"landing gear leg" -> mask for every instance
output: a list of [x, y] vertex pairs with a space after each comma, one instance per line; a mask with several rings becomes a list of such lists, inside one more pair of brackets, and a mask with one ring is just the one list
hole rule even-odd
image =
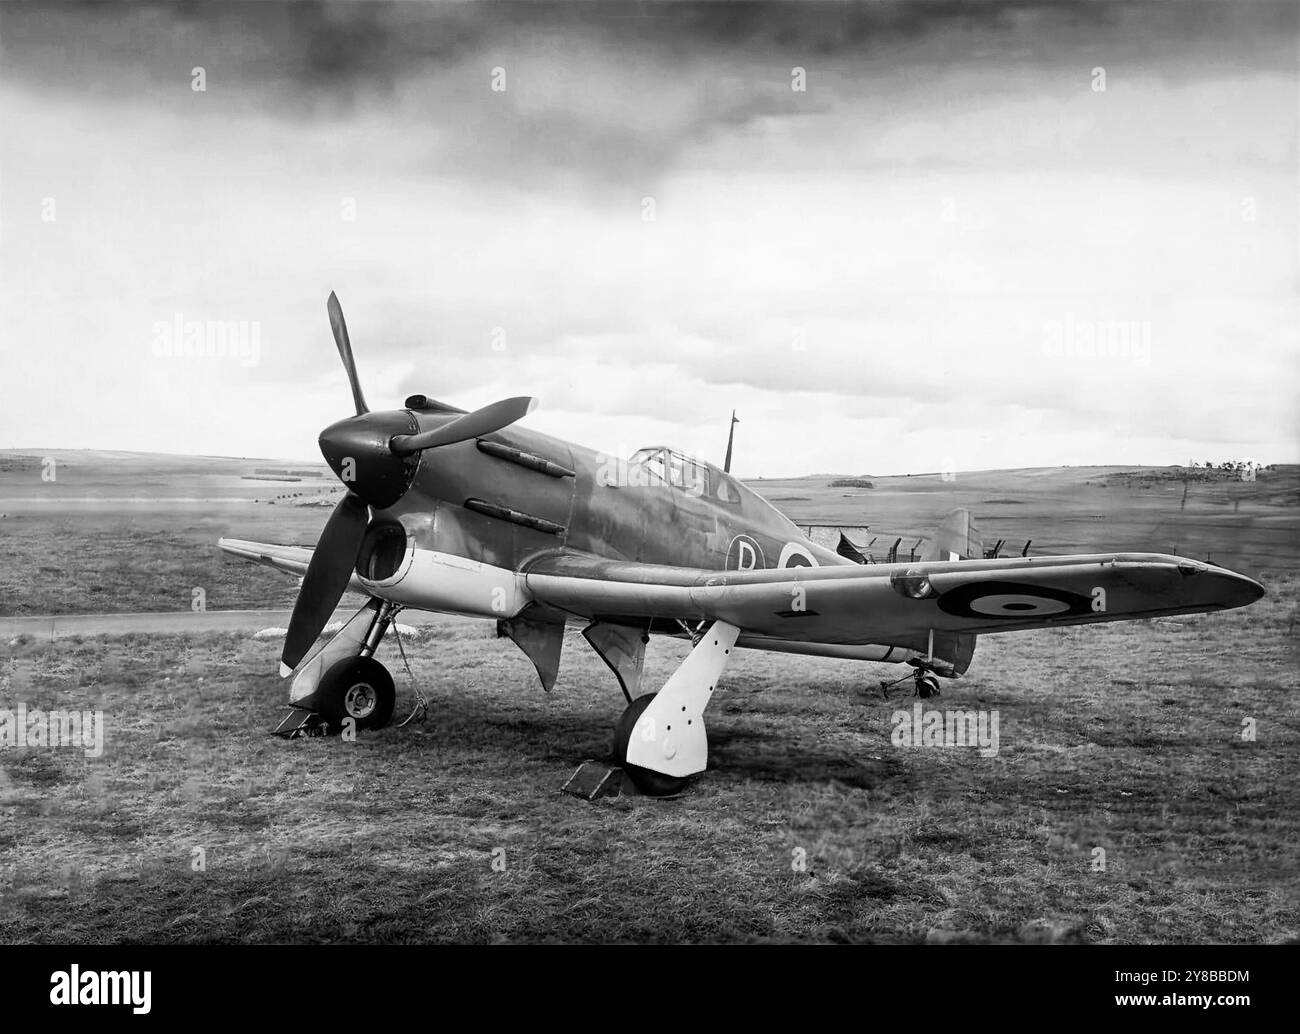
[[290, 703], [301, 710], [318, 712], [337, 731], [350, 719], [357, 729], [376, 729], [388, 724], [396, 701], [393, 681], [387, 670], [373, 655], [400, 607], [385, 600], [372, 597], [336, 635], [301, 666], [290, 690]]
[[614, 749], [615, 760], [644, 794], [661, 796], [681, 791], [690, 776], [707, 769], [707, 735], [702, 717], [739, 634], [739, 627], [717, 620], [706, 630], [702, 628], [694, 649], [659, 692], [637, 697], [627, 707], [617, 726]]

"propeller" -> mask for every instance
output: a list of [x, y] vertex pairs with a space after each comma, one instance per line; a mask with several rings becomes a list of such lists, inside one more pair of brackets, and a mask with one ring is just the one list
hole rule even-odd
[[291, 673], [314, 643], [332, 614], [348, 585], [368, 524], [368, 505], [355, 494], [348, 492], [334, 509], [321, 535], [302, 583], [292, 614], [282, 654], [280, 673], [283, 678]]
[[332, 331], [352, 391], [356, 415], [337, 422], [320, 433], [320, 451], [349, 490], [329, 517], [307, 569], [292, 613], [281, 659], [280, 676], [290, 675], [313, 645], [348, 587], [369, 526], [369, 509], [386, 509], [400, 499], [412, 481], [421, 451], [462, 442], [501, 430], [531, 412], [538, 403], [534, 397], [509, 398], [457, 417], [431, 430], [419, 431], [416, 418], [406, 410], [371, 413], [363, 395], [341, 306], [333, 291], [326, 304]]
[[416, 434], [394, 436], [390, 442], [390, 448], [394, 455], [402, 456], [426, 449], [457, 443], [492, 433], [521, 419], [536, 408], [538, 400], [532, 397], [514, 397], [496, 402], [464, 415], [441, 427]]
[[368, 414], [369, 410], [365, 401], [357, 374], [349, 337], [341, 306], [335, 293], [331, 291], [327, 303], [327, 309], [336, 345], [351, 387], [357, 415]]

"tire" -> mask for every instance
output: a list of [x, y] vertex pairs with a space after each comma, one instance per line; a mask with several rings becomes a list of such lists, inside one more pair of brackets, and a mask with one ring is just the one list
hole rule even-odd
[[395, 692], [393, 680], [386, 668], [372, 657], [355, 657], [338, 662], [325, 674], [319, 692], [319, 710], [334, 729], [342, 729], [345, 720], [351, 717], [357, 730], [371, 730], [381, 728], [390, 722], [395, 704]]
[[647, 796], [661, 797], [674, 795], [683, 791], [689, 782], [689, 777], [675, 777], [627, 763], [627, 751], [633, 729], [637, 721], [657, 694], [651, 693], [636, 698], [623, 712], [615, 728], [613, 748], [614, 761], [621, 766], [640, 792]]

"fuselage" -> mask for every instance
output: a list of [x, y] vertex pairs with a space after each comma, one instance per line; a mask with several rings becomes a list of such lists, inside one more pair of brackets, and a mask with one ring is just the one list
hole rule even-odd
[[[408, 487], [391, 506], [375, 510], [357, 572], [380, 593], [416, 551], [463, 560], [499, 571], [519, 572], [534, 558], [563, 548], [609, 559], [678, 567], [737, 570], [852, 563], [809, 540], [791, 521], [749, 488], [711, 464], [685, 457], [667, 448], [643, 450], [633, 459], [613, 456], [528, 429], [514, 426], [480, 438], [420, 453]], [[421, 431], [453, 420], [459, 412], [441, 407], [406, 411]]]

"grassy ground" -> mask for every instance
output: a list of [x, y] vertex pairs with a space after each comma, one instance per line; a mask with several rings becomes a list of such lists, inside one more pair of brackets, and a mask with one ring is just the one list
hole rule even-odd
[[[558, 689], [547, 698], [525, 658], [486, 624], [438, 627], [410, 650], [416, 680], [432, 700], [428, 722], [343, 740], [282, 742], [264, 735], [279, 715], [286, 688], [274, 675], [279, 642], [234, 636], [128, 638], [0, 645], [0, 705], [105, 711], [107, 748], [97, 759], [72, 749], [0, 748], [0, 941], [813, 940], [1279, 941], [1300, 938], [1296, 616], [1300, 590], [1296, 467], [1250, 484], [1183, 485], [1152, 469], [1082, 468], [873, 479], [874, 489], [829, 489], [829, 477], [755, 484], [797, 520], [872, 524], [872, 534], [921, 535], [952, 505], [972, 506], [988, 540], [1035, 538], [1035, 550], [1157, 549], [1204, 556], [1262, 577], [1272, 594], [1248, 609], [1223, 615], [982, 638], [971, 673], [947, 687], [939, 706], [999, 711], [1001, 753], [893, 747], [891, 713], [913, 700], [883, 701], [873, 687], [897, 669], [741, 651], [710, 710], [711, 770], [680, 800], [625, 799], [585, 804], [558, 791], [578, 760], [604, 755], [622, 699], [603, 665], [573, 631]], [[97, 453], [0, 454], [0, 614], [188, 609], [196, 586], [212, 608], [289, 607], [295, 580], [220, 556], [219, 536], [311, 544], [322, 527], [337, 488], [327, 481], [257, 481], [274, 461]], [[672, 640], [652, 647], [648, 677], [659, 685], [685, 653]], [[401, 709], [411, 692], [391, 641], [382, 651], [398, 678]], [[1241, 739], [1244, 719], [1254, 720], [1256, 740]], [[58, 478], [41, 480], [52, 457]]]
[[[42, 481], [42, 454], [0, 451], [0, 532], [7, 560], [0, 568], [0, 616], [190, 610], [195, 587], [203, 589], [208, 609], [258, 609], [292, 607], [297, 582], [275, 571], [226, 558], [215, 544], [223, 536], [279, 543], [314, 545], [342, 488], [323, 464], [287, 464], [281, 461], [77, 451], [52, 451], [53, 481]], [[283, 469], [326, 475], [294, 481], [262, 481], [256, 471]]]
[[[293, 607], [298, 582], [272, 569], [230, 560], [215, 547], [219, 538], [233, 533], [232, 521], [189, 513], [164, 513], [106, 520], [96, 516], [66, 515], [51, 519], [29, 515], [6, 520], [2, 535], [10, 558], [0, 574], [0, 617], [76, 613], [121, 613], [190, 610], [195, 587], [204, 591], [207, 609], [269, 609]], [[267, 541], [314, 545], [327, 513], [306, 515], [311, 528], [295, 526], [306, 522], [299, 516], [274, 522], [239, 521], [237, 531], [259, 530], [271, 536]]]
[[[602, 663], [571, 633], [559, 687], [546, 697], [524, 657], [485, 624], [435, 630], [407, 652], [432, 708], [427, 722], [357, 738], [284, 742], [266, 736], [285, 692], [274, 672], [278, 642], [227, 636], [11, 643], [0, 660], [0, 704], [104, 710], [109, 731], [103, 757], [38, 748], [0, 750], [0, 941], [683, 941], [752, 940], [1277, 942], [1300, 937], [1297, 668], [1295, 626], [1300, 578], [1274, 576], [1268, 599], [1231, 614], [982, 638], [971, 673], [947, 687], [938, 706], [998, 709], [1002, 750], [992, 759], [964, 750], [894, 748], [890, 714], [913, 700], [882, 701], [873, 681], [897, 669], [741, 651], [710, 708], [711, 770], [679, 800], [619, 799], [586, 804], [557, 791], [578, 760], [604, 754], [622, 699]], [[657, 640], [648, 660], [650, 678], [663, 680], [687, 647]], [[403, 709], [411, 695], [394, 646], [384, 643]], [[1245, 718], [1254, 719], [1257, 739], [1242, 741]]]

